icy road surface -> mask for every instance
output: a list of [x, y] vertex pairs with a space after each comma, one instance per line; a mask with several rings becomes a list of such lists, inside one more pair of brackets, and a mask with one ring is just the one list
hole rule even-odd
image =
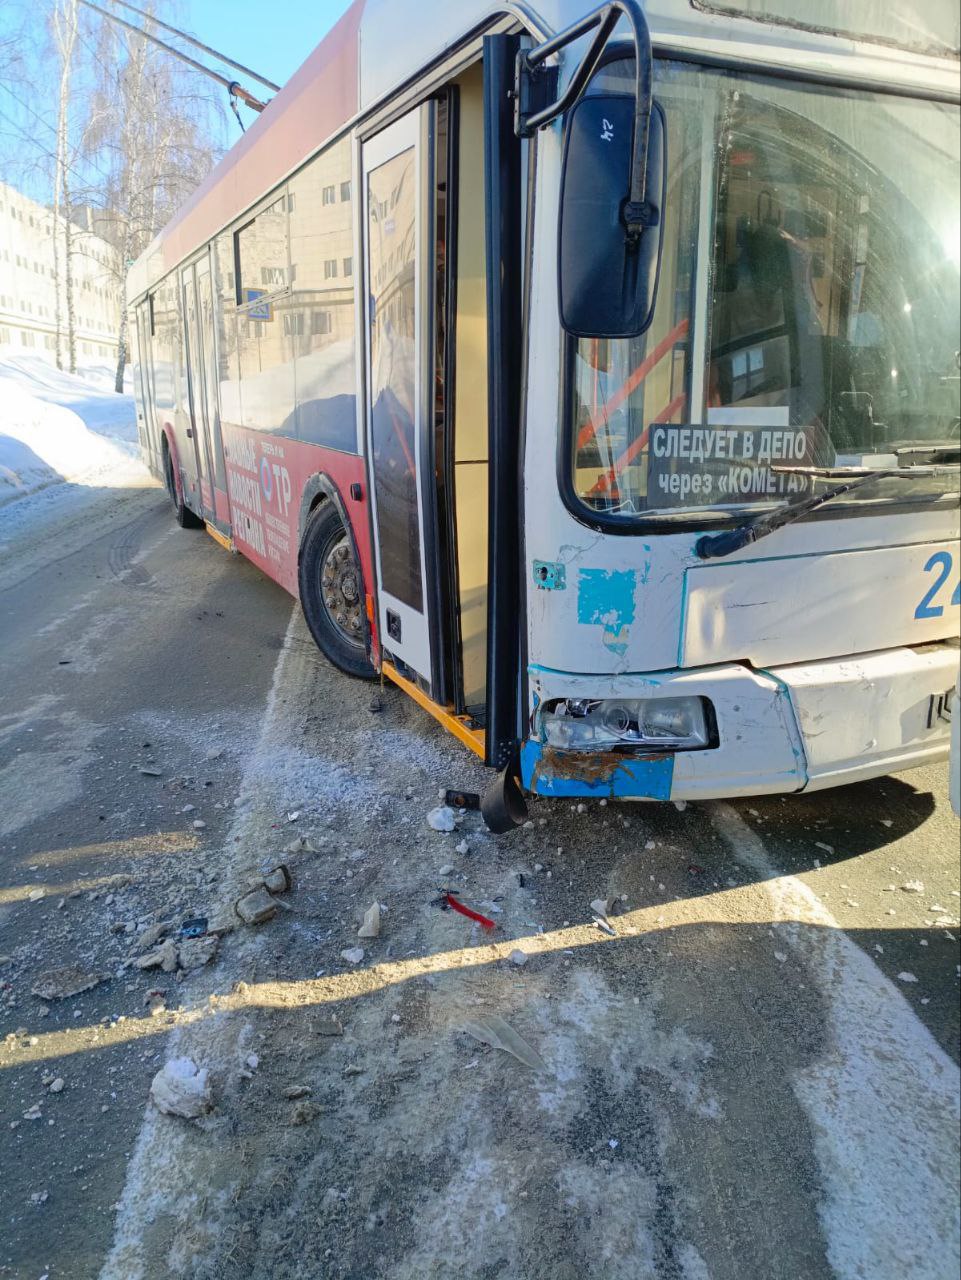
[[[462, 1280], [808, 1280], [951, 1280], [958, 1275], [958, 826], [947, 804], [944, 767], [814, 796], [686, 807], [535, 803], [529, 828], [495, 839], [467, 812], [449, 836], [426, 825], [442, 787], [482, 789], [484, 771], [403, 695], [352, 682], [325, 666], [286, 595], [202, 534], [176, 530], [160, 490], [103, 492], [97, 515], [0, 574], [0, 1080], [1, 1276], [39, 1277]], [[273, 920], [229, 932], [200, 956], [175, 936], [187, 917], [217, 919], [252, 882], [282, 860], [294, 879]], [[208, 1070], [214, 1108], [197, 1121], [159, 1114], [147, 1100], [152, 1077], [174, 1056]], [[59, 1000], [32, 995], [42, 973], [69, 966], [98, 985]], [[505, 1024], [545, 1065], [538, 1071], [475, 1036]], [[496, 923], [491, 933], [442, 905], [447, 887]], [[147, 930], [168, 925], [170, 968], [137, 966], [158, 951]], [[615, 896], [611, 937], [593, 925], [590, 902]], [[380, 903], [380, 936], [357, 938], [363, 916]]]

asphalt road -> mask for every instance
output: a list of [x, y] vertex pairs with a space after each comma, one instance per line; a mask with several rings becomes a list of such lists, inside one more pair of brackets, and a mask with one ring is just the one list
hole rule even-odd
[[[175, 530], [162, 493], [101, 494], [54, 536], [7, 548], [0, 572], [0, 1040], [0, 1276], [52, 1277], [322, 1277], [730, 1280], [946, 1280], [957, 1275], [958, 826], [947, 804], [945, 769], [934, 768], [817, 795], [695, 807], [534, 805], [532, 828], [495, 840], [468, 814], [454, 838], [428, 830], [424, 819], [441, 786], [482, 787], [482, 770], [396, 690], [371, 714], [368, 689], [334, 674], [315, 653], [286, 595], [202, 534]], [[289, 908], [263, 928], [232, 933], [212, 966], [185, 977], [135, 967], [137, 934], [152, 922], [210, 912], [280, 855], [295, 872]], [[144, 1108], [151, 1076], [172, 1052], [187, 1053], [212, 1070], [217, 1106], [207, 1121], [189, 1125]], [[463, 1027], [489, 1014], [503, 1017], [539, 1050], [543, 1074], [469, 1037]], [[40, 973], [63, 965], [105, 979], [79, 995], [46, 1002], [30, 993]], [[490, 937], [437, 903], [441, 883], [492, 912], [499, 928]], [[342, 958], [372, 900], [385, 904], [384, 929], [357, 966]], [[592, 926], [588, 903], [611, 894], [624, 901], [611, 938]], [[313, 852], [283, 855], [292, 834], [305, 835]]]
[[[209, 855], [228, 819], [247, 745], [254, 740], [293, 601], [240, 557], [231, 557], [203, 533], [177, 530], [162, 489], [84, 493], [7, 542], [0, 567], [0, 951], [0, 1038], [15, 1031], [109, 1025], [143, 1010], [144, 993], [159, 986], [156, 973], [115, 976], [129, 953], [136, 931], [161, 907], [189, 912], [205, 907]], [[0, 1275], [92, 1277], [110, 1245], [113, 1215], [156, 1062], [136, 1045], [103, 1046], [53, 1064], [54, 1079], [64, 1079], [63, 1092], [51, 1094], [40, 1070], [0, 1069], [1, 1161]], [[29, 993], [39, 973], [65, 965], [111, 978], [75, 999], [44, 1002]], [[39, 1102], [42, 1119], [23, 1118]]]

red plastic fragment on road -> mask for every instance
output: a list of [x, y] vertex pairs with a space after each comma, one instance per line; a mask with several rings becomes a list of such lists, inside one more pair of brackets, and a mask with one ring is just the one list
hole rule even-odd
[[446, 898], [448, 906], [457, 912], [474, 921], [482, 925], [482, 927], [489, 930], [493, 930], [496, 926], [494, 921], [480, 913], [473, 910], [462, 903], [451, 893], [447, 891]]

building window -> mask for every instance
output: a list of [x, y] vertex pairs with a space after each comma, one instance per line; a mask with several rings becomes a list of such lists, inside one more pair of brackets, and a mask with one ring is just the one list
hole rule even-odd
[[317, 336], [321, 336], [329, 334], [332, 329], [332, 319], [331, 312], [327, 311], [315, 311], [311, 313], [311, 334]]
[[352, 261], [352, 257], [345, 257], [343, 260], [343, 273], [344, 277], [348, 277], [352, 276], [353, 270]]
[[324, 279], [329, 280], [337, 277], [337, 263], [336, 259], [329, 259], [324, 261]]
[[341, 182], [340, 187], [340, 198], [341, 202], [348, 203], [351, 201], [352, 189], [350, 180]]
[[297, 311], [289, 311], [284, 313], [283, 322], [284, 334], [287, 336], [299, 336], [304, 334], [304, 317], [303, 312]]
[[322, 205], [327, 206], [336, 203], [336, 185], [328, 185], [323, 187], [322, 192]]

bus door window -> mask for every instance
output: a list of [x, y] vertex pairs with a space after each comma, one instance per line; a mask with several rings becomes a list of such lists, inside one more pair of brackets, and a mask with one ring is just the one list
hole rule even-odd
[[[697, 219], [703, 163], [702, 136], [705, 116], [704, 101], [681, 68], [660, 61], [656, 67], [655, 95], [665, 108], [668, 131], [668, 197], [665, 204], [666, 225], [657, 305], [652, 325], [640, 338], [628, 340], [581, 339], [572, 344], [573, 467], [575, 493], [593, 508], [628, 516], [647, 507], [647, 454], [650, 426], [654, 423], [687, 421], [687, 389], [690, 355], [691, 312], [696, 253]], [[634, 60], [625, 58], [605, 65], [590, 84], [590, 93], [633, 92]]]

